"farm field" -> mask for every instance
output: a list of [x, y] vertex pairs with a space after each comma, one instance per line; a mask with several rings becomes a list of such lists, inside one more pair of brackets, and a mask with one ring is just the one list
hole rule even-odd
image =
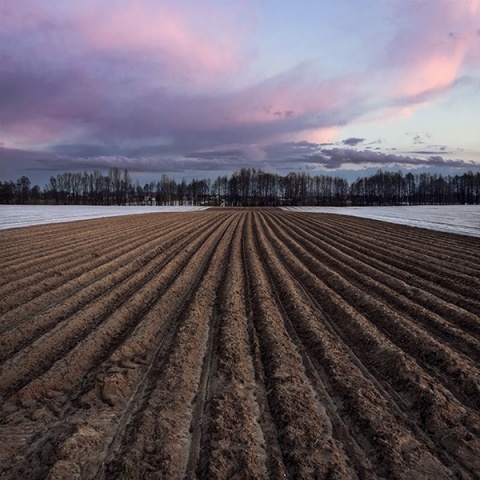
[[0, 230], [0, 479], [60, 479], [167, 478], [206, 479], [261, 478], [396, 479], [480, 479], [480, 239], [343, 215], [238, 208], [176, 213], [145, 214]]

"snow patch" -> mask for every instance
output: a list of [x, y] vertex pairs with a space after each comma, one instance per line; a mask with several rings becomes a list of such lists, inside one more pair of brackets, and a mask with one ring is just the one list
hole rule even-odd
[[34, 225], [65, 222], [97, 218], [101, 218], [125, 215], [151, 213], [180, 212], [187, 212], [207, 209], [209, 207], [183, 206], [174, 206], [170, 207], [156, 206], [80, 206], [60, 205], [56, 206], [50, 205], [0, 205], [0, 230], [5, 229]]
[[282, 207], [283, 210], [289, 211], [319, 213], [329, 213], [367, 218], [428, 229], [471, 236], [480, 237], [480, 206], [476, 205], [466, 205], [430, 206], [406, 206], [384, 207]]

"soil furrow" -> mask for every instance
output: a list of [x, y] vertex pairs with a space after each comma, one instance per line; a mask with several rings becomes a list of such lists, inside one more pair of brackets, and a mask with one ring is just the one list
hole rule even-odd
[[[294, 253], [292, 254], [298, 258], [317, 276], [323, 279], [328, 286], [337, 292], [358, 311], [362, 313], [374, 323], [389, 339], [415, 358], [431, 375], [436, 376], [439, 382], [445, 384], [465, 405], [477, 407], [480, 396], [480, 376], [476, 364], [466, 357], [453, 351], [420, 328], [413, 322], [406, 317], [397, 313], [386, 301], [379, 300], [367, 291], [361, 290], [349, 279], [343, 278], [337, 270], [332, 269], [312, 255], [309, 248], [302, 246], [304, 240], [295, 240], [295, 235], [288, 235], [276, 228], [277, 237]], [[431, 367], [432, 362], [439, 366], [442, 371]]]
[[[386, 248], [381, 253], [380, 243], [376, 237], [374, 245], [371, 240], [367, 243], [362, 243], [359, 238], [350, 231], [345, 231], [326, 234], [329, 229], [323, 226], [320, 231], [312, 226], [312, 222], [296, 221], [296, 226], [301, 225], [303, 230], [308, 231], [312, 237], [318, 236], [348, 256], [356, 257], [364, 263], [371, 266], [380, 271], [394, 276], [395, 279], [403, 281], [411, 286], [411, 295], [416, 295], [415, 287], [432, 294], [438, 299], [420, 298], [427, 308], [441, 314], [449, 308], [448, 303], [471, 312], [475, 316], [473, 320], [469, 317], [458, 321], [476, 332], [480, 333], [480, 323], [477, 318], [480, 311], [480, 302], [476, 297], [476, 289], [474, 295], [469, 297], [468, 294], [472, 289], [467, 289], [463, 286], [456, 291], [445, 288], [441, 283], [423, 279], [409, 271], [411, 264], [411, 259], [403, 258], [400, 263], [401, 267], [393, 265], [392, 258], [394, 254], [391, 249]], [[427, 277], [432, 273], [427, 271], [423, 275]], [[451, 261], [455, 264], [455, 258]], [[405, 262], [409, 261], [410, 265]]]
[[[394, 233], [390, 234], [391, 223], [375, 221], [374, 226], [370, 228], [368, 219], [326, 214], [325, 218], [321, 216], [307, 217], [301, 216], [289, 218], [302, 223], [306, 226], [310, 225], [317, 231], [319, 226], [333, 241], [344, 239], [348, 242], [355, 238], [359, 245], [367, 248], [375, 246], [373, 253], [379, 252], [385, 255], [391, 254], [407, 261], [428, 258], [431, 265], [431, 270], [442, 269], [443, 262], [451, 262], [458, 273], [462, 273], [466, 270], [474, 270], [478, 260], [475, 255], [468, 251], [472, 243], [472, 238], [446, 234], [447, 238], [451, 238], [451, 249], [443, 248], [446, 241], [441, 232], [437, 232], [400, 225], [394, 225]], [[440, 244], [441, 248], [436, 249], [436, 243]], [[427, 232], [426, 236], [422, 236], [422, 232]]]
[[[267, 454], [265, 450], [265, 439], [259, 422], [260, 410], [256, 398], [255, 372], [250, 352], [247, 318], [245, 308], [244, 285], [245, 281], [242, 264], [242, 233], [245, 227], [245, 215], [232, 240], [230, 251], [225, 261], [228, 266], [219, 287], [212, 317], [213, 325], [209, 348], [214, 350], [209, 363], [208, 383], [205, 387], [204, 413], [201, 424], [201, 443], [194, 457], [201, 460], [198, 465], [196, 477], [210, 479], [233, 478], [241, 476], [245, 478], [268, 478], [268, 473], [283, 474], [273, 469], [267, 470]], [[195, 471], [192, 464], [187, 471], [187, 478], [194, 477]]]
[[[410, 479], [414, 473], [419, 478], [450, 478], [451, 472], [429, 453], [431, 445], [423, 446], [406, 425], [406, 419], [396, 404], [383, 388], [378, 389], [378, 382], [369, 375], [364, 375], [366, 369], [357, 358], [327, 326], [331, 321], [317, 304], [313, 308], [310, 299], [304, 297], [304, 289], [299, 286], [267, 240], [271, 236], [264, 222], [262, 226], [257, 226], [259, 246], [263, 258], [267, 259], [266, 265], [286, 311], [288, 330], [303, 358], [306, 369], [319, 396], [325, 404], [336, 434], [348, 453], [348, 457], [360, 478], [389, 477]], [[422, 470], [418, 467], [422, 458]], [[341, 402], [337, 400], [341, 391]]]
[[183, 476], [185, 478], [194, 478], [201, 475], [201, 473], [205, 468], [205, 458], [200, 453], [206, 440], [208, 425], [211, 420], [209, 411], [212, 393], [212, 379], [216, 374], [217, 364], [218, 360], [216, 350], [219, 339], [219, 320], [217, 308], [218, 298], [220, 288], [225, 282], [226, 273], [232, 245], [231, 239], [234, 236], [239, 224], [237, 223], [231, 237], [228, 238], [228, 245], [226, 249], [222, 249], [223, 257], [219, 257], [217, 261], [221, 266], [220, 277], [215, 283], [211, 285], [211, 294], [214, 294], [214, 300], [211, 298], [210, 303], [208, 325], [209, 325], [205, 347], [205, 350], [192, 412], [189, 431], [190, 435], [186, 464]]
[[289, 475], [293, 478], [306, 478], [317, 475], [323, 478], [356, 478], [353, 470], [348, 466], [341, 445], [332, 437], [332, 426], [323, 406], [318, 400], [305, 374], [301, 359], [285, 328], [283, 316], [276, 302], [276, 298], [270, 287], [267, 276], [255, 245], [252, 222], [252, 214], [248, 219], [246, 246], [248, 277], [251, 284], [252, 299], [255, 310], [253, 320], [259, 334], [260, 348], [266, 372], [267, 393], [273, 418], [277, 426], [282, 453]]
[[[142, 249], [133, 249], [128, 259], [120, 257], [110, 262], [99, 269], [94, 269], [76, 282], [74, 286], [70, 285], [65, 286], [72, 295], [63, 294], [51, 304], [50, 296], [44, 299], [45, 304], [36, 311], [19, 320], [4, 333], [0, 339], [0, 359], [6, 360], [20, 349], [31, 343], [51, 329], [66, 321], [77, 312], [95, 304], [113, 293], [114, 299], [119, 298], [127, 299], [131, 293], [150, 281], [160, 269], [176, 255], [176, 249], [188, 246], [192, 239], [189, 235], [200, 235], [209, 228], [213, 230], [216, 226], [212, 226], [208, 223], [199, 228], [172, 232], [156, 244], [149, 245], [146, 252]], [[15, 309], [10, 313], [12, 318], [19, 312]], [[119, 307], [122, 301], [115, 300], [115, 307]], [[57, 296], [58, 289], [51, 294]], [[29, 321], [34, 315], [35, 321]]]
[[157, 228], [184, 221], [186, 217], [181, 213], [164, 213], [160, 214], [151, 213], [136, 215], [135, 223], [131, 221], [132, 217], [128, 215], [115, 217], [115, 222], [109, 221], [112, 219], [92, 219], [19, 228], [20, 229], [4, 230], [0, 232], [5, 248], [0, 253], [2, 263], [15, 265], [17, 261], [12, 261], [12, 257], [17, 260], [23, 257], [34, 259], [40, 255], [44, 256], [57, 252], [59, 248], [80, 246], [90, 241], [95, 234], [102, 244], [102, 239], [114, 238], [123, 235], [133, 239], [138, 238], [139, 231], [146, 233], [152, 230], [153, 225]]
[[[35, 388], [21, 391], [19, 399], [24, 405], [41, 402], [52, 392], [56, 392], [51, 408], [55, 408], [57, 419], [54, 427], [45, 433], [39, 432], [33, 446], [25, 455], [26, 459], [19, 467], [42, 464], [44, 469], [49, 468], [57, 460], [53, 471], [76, 467], [80, 462], [84, 478], [92, 478], [93, 472], [98, 469], [105, 456], [104, 449], [114, 436], [127, 422], [132, 410], [137, 412], [139, 398], [143, 395], [153, 368], [158, 368], [155, 361], [174, 340], [174, 335], [179, 327], [176, 322], [201, 279], [207, 262], [211, 255], [211, 242], [216, 242], [222, 233], [218, 227], [209, 239], [199, 238], [198, 243], [192, 242], [192, 251], [196, 252], [184, 270], [179, 270], [179, 261], [171, 263], [168, 268], [174, 276], [170, 279], [164, 274], [156, 280], [167, 291], [160, 297], [166, 301], [158, 302], [142, 317], [140, 312], [141, 323], [139, 327], [149, 324], [146, 331], [139, 328], [129, 333], [125, 339], [116, 339], [118, 321], [103, 332], [101, 342], [87, 339], [77, 350], [76, 357], [67, 363], [77, 367], [73, 377], [70, 370], [53, 372], [53, 378], [47, 378]], [[49, 463], [38, 457], [38, 451], [50, 451]], [[75, 377], [82, 381], [80, 387], [68, 389], [68, 382], [75, 382]], [[99, 365], [89, 371], [88, 365]], [[185, 289], [186, 281], [190, 286]], [[14, 473], [11, 478], [17, 478]]]
[[[472, 237], [452, 234], [407, 226], [401, 226], [386, 222], [364, 218], [348, 217], [331, 214], [325, 214], [320, 216], [316, 215], [308, 217], [310, 221], [320, 221], [325, 227], [339, 226], [335, 229], [339, 234], [345, 228], [358, 238], [368, 242], [380, 237], [385, 244], [395, 246], [394, 251], [407, 249], [414, 254], [418, 253], [422, 256], [426, 253], [437, 260], [450, 262], [453, 258], [456, 264], [474, 269], [476, 264], [480, 259], [480, 255], [476, 246], [478, 241]], [[305, 220], [305, 216], [298, 216], [299, 220]], [[462, 250], [457, 247], [462, 244]]]
[[[386, 263], [392, 263], [398, 268], [412, 272], [424, 279], [446, 286], [461, 295], [467, 293], [476, 299], [476, 292], [480, 286], [480, 280], [477, 275], [478, 269], [478, 263], [470, 263], [468, 267], [463, 266], [458, 254], [463, 248], [462, 236], [457, 242], [456, 252], [446, 256], [442, 260], [436, 259], [431, 255], [432, 242], [422, 244], [417, 236], [413, 235], [393, 248], [392, 244], [393, 240], [384, 237], [381, 227], [362, 243], [361, 237], [356, 230], [352, 232], [347, 225], [345, 233], [341, 228], [332, 231], [330, 239], [333, 244], [341, 243], [340, 239], [347, 235], [347, 242], [350, 241], [354, 251], [363, 246], [365, 254], [376, 256], [383, 254], [380, 259], [388, 259]], [[412, 253], [413, 246], [418, 247], [419, 242], [422, 247], [418, 255]], [[321, 227], [322, 231], [329, 231], [328, 224]], [[444, 269], [446, 261], [449, 269]]]
[[258, 420], [265, 440], [266, 464], [267, 470], [271, 478], [287, 478], [287, 471], [280, 446], [279, 433], [274, 421], [272, 412], [270, 409], [266, 378], [267, 373], [263, 364], [260, 346], [259, 334], [255, 325], [254, 316], [255, 306], [253, 300], [252, 287], [249, 280], [249, 267], [247, 263], [247, 229], [248, 225], [245, 221], [242, 234], [241, 243], [241, 260], [242, 264], [241, 273], [241, 277], [243, 277], [243, 293], [245, 301], [245, 309], [247, 317], [247, 329], [250, 357], [251, 355], [255, 381], [256, 402], [258, 406], [259, 414]]
[[[127, 471], [132, 478], [145, 478], [145, 474], [161, 476], [168, 478], [182, 478], [186, 470], [191, 442], [191, 433], [190, 429], [195, 401], [202, 401], [197, 396], [203, 362], [209, 359], [205, 357], [216, 288], [223, 269], [223, 261], [236, 225], [229, 222], [206, 246], [206, 255], [198, 269], [196, 290], [191, 292], [191, 302], [184, 301], [184, 308], [178, 315], [169, 344], [157, 351], [152, 360], [152, 367], [145, 379], [141, 398], [134, 402], [134, 411], [130, 413], [130, 422], [126, 424], [124, 431], [118, 431], [116, 435], [124, 438], [120, 449], [107, 457], [105, 469], [105, 478], [117, 478], [118, 473]], [[144, 473], [138, 473], [139, 465]]]
[[421, 290], [414, 290], [407, 284], [387, 273], [376, 270], [357, 259], [357, 255], [353, 252], [349, 255], [344, 254], [341, 250], [325, 242], [304, 230], [299, 230], [298, 226], [293, 226], [289, 223], [282, 223], [275, 228], [281, 228], [285, 233], [304, 245], [307, 250], [326, 266], [340, 274], [344, 279], [378, 300], [386, 303], [397, 312], [407, 318], [416, 325], [420, 325], [432, 335], [451, 347], [470, 357], [476, 362], [480, 362], [480, 341], [455, 326], [459, 323], [468, 321], [470, 325], [478, 324], [478, 317], [460, 308], [442, 302], [436, 310], [442, 311], [443, 317], [424, 307], [423, 302], [430, 304], [436, 302], [436, 298]]
[[[73, 262], [66, 259], [63, 263], [53, 266], [45, 264], [43, 259], [38, 263], [42, 273], [28, 277], [22, 277], [17, 281], [10, 281], [9, 290], [13, 293], [9, 296], [7, 291], [3, 292], [2, 311], [10, 310], [16, 306], [21, 306], [18, 315], [24, 315], [24, 312], [39, 304], [44, 305], [45, 301], [42, 297], [45, 291], [57, 301], [62, 299], [62, 292], [71, 282], [75, 282], [83, 275], [89, 275], [99, 268], [102, 272], [111, 265], [117, 265], [121, 258], [126, 263], [132, 258], [139, 247], [147, 252], [152, 245], [159, 245], [159, 233], [154, 230], [148, 235], [136, 236], [133, 240], [117, 242], [118, 235], [114, 237], [114, 241], [110, 240], [105, 244], [106, 249], [94, 242], [92, 252], [87, 245], [83, 245], [80, 253], [72, 252]], [[175, 225], [165, 230], [165, 235], [175, 230]], [[18, 296], [18, 291], [22, 291], [22, 295]], [[70, 295], [67, 290], [65, 296]]]
[[[7, 398], [53, 366], [55, 362], [64, 357], [74, 348], [78, 348], [78, 344], [105, 321], [111, 317], [110, 322], [117, 317], [125, 316], [124, 324], [129, 324], [131, 317], [135, 323], [140, 311], [145, 311], [157, 298], [164, 285], [152, 281], [156, 274], [156, 270], [160, 269], [165, 265], [165, 261], [159, 256], [152, 265], [152, 271], [142, 269], [133, 276], [137, 279], [118, 284], [116, 289], [107, 293], [91, 305], [77, 313], [66, 322], [57, 324], [54, 329], [25, 348], [17, 355], [3, 364], [0, 376], [0, 394]], [[183, 268], [188, 262], [196, 249], [215, 229], [215, 224], [201, 236], [196, 238], [183, 251], [181, 256], [182, 262], [179, 268]], [[137, 306], [132, 308], [132, 304]], [[174, 274], [178, 273], [177, 269]]]
[[450, 392], [433, 380], [409, 357], [380, 333], [368, 319], [352, 308], [346, 300], [324, 283], [324, 277], [319, 277], [313, 273], [285, 248], [284, 244], [269, 237], [276, 251], [283, 257], [289, 268], [318, 302], [322, 309], [332, 318], [337, 319], [336, 323], [345, 342], [371, 371], [384, 382], [391, 385], [401, 396], [415, 418], [417, 423], [442, 449], [446, 449], [461, 467], [468, 472], [477, 468], [475, 458], [480, 452], [478, 436], [480, 432], [478, 409], [467, 409], [458, 403]]
[[69, 256], [74, 254], [76, 250], [88, 247], [95, 247], [101, 250], [108, 248], [113, 239], [119, 238], [120, 233], [130, 237], [134, 232], [133, 227], [125, 225], [120, 229], [120, 225], [115, 228], [106, 229], [101, 227], [101, 224], [92, 222], [88, 224], [92, 228], [86, 228], [73, 234], [57, 223], [55, 226], [55, 234], [45, 237], [41, 236], [36, 242], [34, 236], [28, 239], [27, 248], [23, 253], [20, 248], [14, 249], [15, 255], [11, 255], [8, 251], [1, 254], [5, 267], [8, 268], [8, 279], [15, 278], [26, 271], [33, 273], [38, 272], [42, 272], [42, 268], [38, 264], [38, 258], [41, 254], [43, 263], [49, 265], [53, 265]]

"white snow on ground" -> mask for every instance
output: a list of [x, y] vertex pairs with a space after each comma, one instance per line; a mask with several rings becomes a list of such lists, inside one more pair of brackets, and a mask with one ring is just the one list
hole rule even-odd
[[[410, 206], [388, 207], [281, 207], [285, 210], [290, 211], [318, 212], [357, 216], [447, 232], [480, 237], [480, 206], [462, 205], [455, 205], [451, 206]], [[144, 206], [72, 206], [0, 205], [0, 230], [4, 229], [41, 224], [55, 223], [132, 214], [188, 211], [203, 210], [209, 207], [178, 206], [174, 207]]]
[[285, 210], [290, 211], [320, 213], [329, 213], [354, 216], [374, 219], [394, 223], [458, 234], [480, 237], [480, 205], [450, 205], [448, 206], [406, 206], [384, 207], [281, 207]]
[[43, 206], [37, 205], [0, 205], [0, 230], [19, 227], [42, 224], [57, 223], [96, 218], [100, 218], [124, 215], [150, 213], [172, 212], [204, 210], [209, 207], [175, 206], [171, 207], [151, 206], [80, 206], [60, 205], [56, 206], [50, 205]]

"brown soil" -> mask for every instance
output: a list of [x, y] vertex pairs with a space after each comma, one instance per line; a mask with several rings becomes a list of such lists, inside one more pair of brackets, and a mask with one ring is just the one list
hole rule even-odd
[[200, 212], [149, 214], [4, 230], [0, 235], [0, 479], [202, 478], [207, 479], [309, 478], [340, 479], [480, 479], [480, 239], [343, 216], [285, 212], [275, 209], [213, 209]]

